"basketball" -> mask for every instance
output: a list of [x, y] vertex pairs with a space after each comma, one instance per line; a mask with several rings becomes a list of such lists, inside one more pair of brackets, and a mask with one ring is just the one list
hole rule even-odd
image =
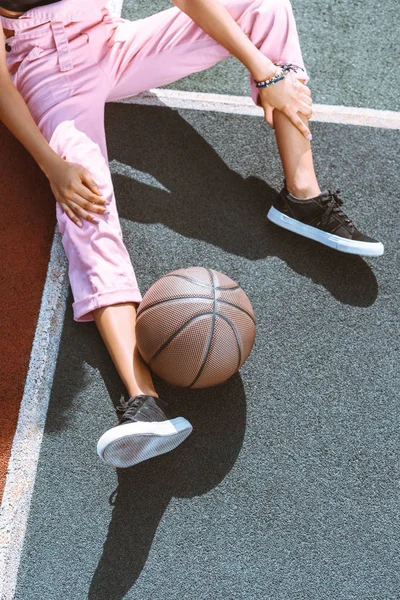
[[217, 385], [227, 380], [242, 366], [250, 354], [255, 338], [255, 317], [250, 301], [245, 293], [238, 284], [227, 276], [214, 270], [201, 267], [191, 267], [170, 272], [152, 285], [145, 295], [138, 309], [136, 331], [138, 348], [144, 360], [154, 373], [169, 383], [181, 387], [202, 388]]

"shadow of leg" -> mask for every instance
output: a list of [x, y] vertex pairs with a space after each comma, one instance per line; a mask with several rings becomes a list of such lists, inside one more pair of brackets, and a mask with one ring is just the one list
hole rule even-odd
[[176, 414], [181, 414], [190, 420], [194, 428], [193, 433], [183, 445], [173, 452], [118, 472], [118, 490], [115, 501], [112, 518], [102, 555], [91, 583], [89, 600], [121, 600], [135, 583], [144, 567], [160, 522], [172, 496], [191, 497], [204, 494], [218, 485], [233, 467], [242, 445], [245, 429], [246, 403], [241, 377], [237, 374], [224, 385], [204, 390], [192, 390], [172, 389], [159, 380], [156, 387], [161, 396], [167, 400]]
[[[225, 118], [218, 129], [215, 115], [200, 115], [195, 118], [196, 125], [207, 136], [207, 140], [176, 111], [168, 108], [119, 105], [108, 108], [108, 139], [110, 156], [114, 161], [114, 182], [120, 216], [138, 223], [159, 223], [191, 240], [202, 240], [231, 254], [254, 261], [274, 256], [284, 261], [292, 270], [324, 287], [340, 302], [357, 306], [371, 306], [377, 297], [378, 289], [376, 278], [368, 263], [358, 256], [343, 254], [295, 234], [282, 230], [268, 221], [266, 215], [277, 193], [259, 176], [243, 177], [221, 159], [221, 146], [228, 158], [236, 154], [237, 139], [243, 144], [252, 144], [251, 159], [255, 171], [264, 172], [268, 167], [260, 156], [276, 154], [275, 142], [265, 136], [257, 149], [256, 132], [261, 126], [254, 118], [248, 117], [248, 134], [244, 128], [243, 118]], [[245, 151], [242, 158], [245, 172], [250, 169]], [[131, 134], [133, 130], [140, 143], [132, 143]], [[237, 157], [233, 160], [237, 169], [240, 162]]]

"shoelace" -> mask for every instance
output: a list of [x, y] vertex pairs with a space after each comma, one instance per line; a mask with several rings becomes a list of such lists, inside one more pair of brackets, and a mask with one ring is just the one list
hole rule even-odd
[[138, 396], [129, 398], [128, 400], [124, 400], [123, 395], [120, 400], [120, 406], [117, 407], [117, 413], [121, 413], [121, 418], [126, 418], [127, 417], [134, 416], [136, 412], [144, 402], [147, 396], [144, 395], [140, 395]]
[[329, 221], [333, 212], [339, 217], [343, 219], [347, 225], [354, 229], [354, 225], [351, 219], [340, 209], [343, 204], [343, 200], [339, 196], [342, 190], [338, 189], [334, 191], [328, 191], [328, 195], [320, 199], [321, 203], [326, 209], [322, 216], [321, 222], [325, 226]]

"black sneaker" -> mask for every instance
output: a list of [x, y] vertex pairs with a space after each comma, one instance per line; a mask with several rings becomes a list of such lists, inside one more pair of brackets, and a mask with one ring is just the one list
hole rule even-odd
[[138, 395], [126, 401], [122, 398], [121, 403], [117, 410], [120, 414], [120, 424], [104, 433], [100, 438], [97, 445], [97, 453], [105, 462], [115, 467], [128, 467], [151, 458], [168, 452], [174, 449], [188, 437], [192, 430], [191, 424], [185, 419], [181, 417], [171, 419], [168, 413], [168, 405], [158, 398], [146, 395]]
[[351, 220], [341, 209], [343, 202], [339, 197], [340, 189], [334, 192], [324, 191], [317, 197], [305, 200], [299, 199], [289, 193], [285, 186], [266, 216], [274, 223], [279, 226], [321, 243], [342, 252], [367, 256], [381, 256], [385, 250], [383, 244], [358, 231]]

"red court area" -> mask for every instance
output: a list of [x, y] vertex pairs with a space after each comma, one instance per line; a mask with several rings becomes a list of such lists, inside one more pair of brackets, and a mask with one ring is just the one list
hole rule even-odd
[[30, 156], [5, 128], [0, 123], [0, 255], [1, 259], [0, 280], [1, 309], [0, 362], [0, 400], [1, 422], [0, 451], [0, 496], [2, 496], [10, 452], [21, 402], [46, 274], [55, 223], [54, 199], [47, 180]]

